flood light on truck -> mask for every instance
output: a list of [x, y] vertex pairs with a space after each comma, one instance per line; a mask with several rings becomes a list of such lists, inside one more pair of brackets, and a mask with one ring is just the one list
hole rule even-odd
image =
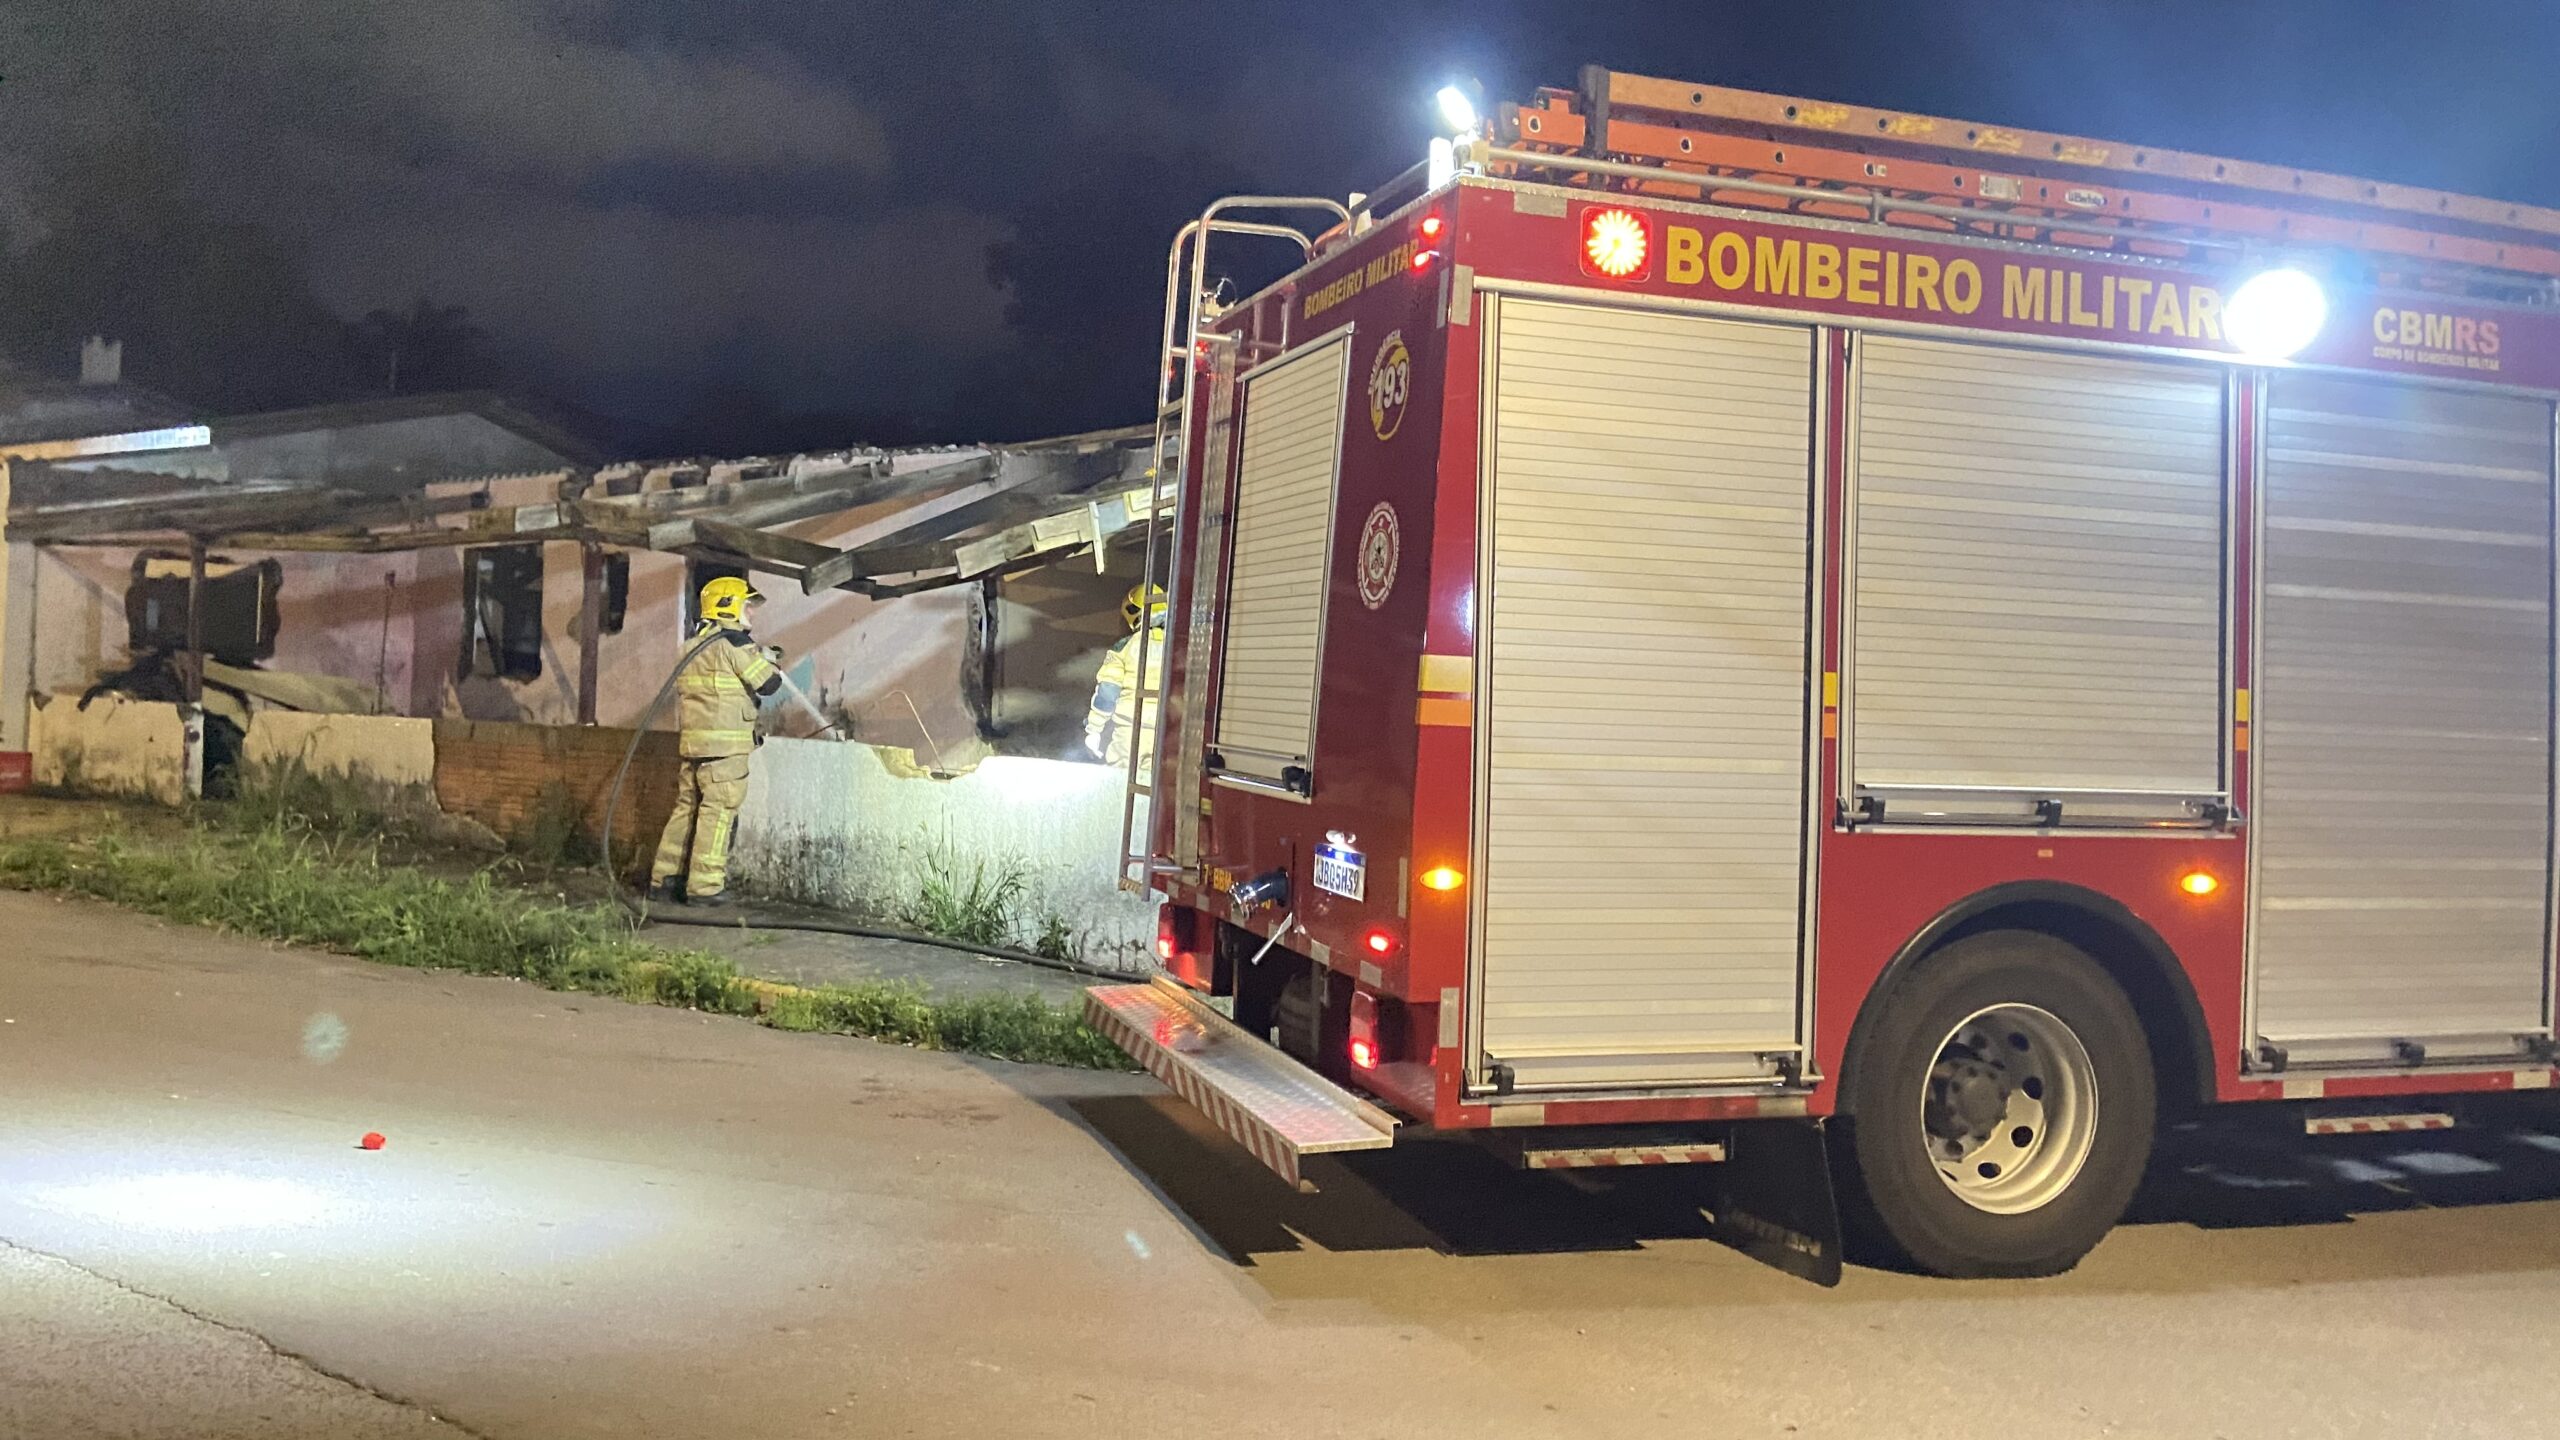
[[1613, 279], [1640, 278], [1647, 267], [1650, 248], [1648, 227], [1644, 219], [1629, 209], [1606, 207], [1589, 210], [1584, 217], [1582, 251], [1585, 268], [1596, 275]]
[[1435, 97], [1442, 119], [1451, 132], [1459, 134], [1472, 133], [1477, 127], [1479, 116], [1473, 100], [1463, 88], [1454, 83], [1440, 88]]
[[2316, 340], [2328, 316], [2325, 292], [2316, 278], [2298, 269], [2280, 268], [2259, 273], [2241, 284], [2224, 309], [2223, 324], [2230, 341], [2246, 358], [2277, 362], [2291, 358]]

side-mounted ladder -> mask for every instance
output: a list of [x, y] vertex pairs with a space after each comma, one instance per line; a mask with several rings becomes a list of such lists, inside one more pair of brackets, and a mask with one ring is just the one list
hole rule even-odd
[[1483, 172], [1797, 214], [2174, 260], [2235, 253], [2254, 258], [2324, 251], [2351, 252], [2371, 283], [2526, 304], [2560, 301], [2560, 210], [2255, 162], [1982, 123], [1697, 84], [1586, 67], [1574, 89], [1542, 88], [1528, 104], [1505, 106], [1462, 155]]
[[[1168, 624], [1185, 624], [1188, 656], [1204, 655], [1219, 586], [1212, 564], [1223, 557], [1224, 492], [1208, 490], [1196, 533], [1198, 581], [1187, 595], [1172, 564], [1179, 539], [1196, 528], [1184, 498], [1195, 441], [1202, 443], [1204, 474], [1223, 475], [1238, 361], [1232, 342], [1207, 332], [1218, 312], [1208, 288], [1209, 243], [1217, 235], [1288, 240], [1298, 245], [1302, 261], [1315, 258], [1321, 234], [1273, 221], [1231, 218], [1229, 212], [1318, 212], [1347, 227], [1352, 213], [1344, 203], [1321, 197], [1244, 195], [1219, 199], [1179, 230], [1169, 249], [1159, 355], [1159, 384], [1149, 465], [1151, 487], [1141, 583], [1165, 587]], [[1119, 867], [1121, 888], [1142, 894], [1154, 888], [1159, 875], [1196, 864], [1199, 817], [1196, 801], [1174, 811], [1174, 859], [1161, 862], [1154, 854], [1152, 805], [1164, 767], [1163, 659], [1152, 655], [1156, 630], [1142, 615], [1136, 650], [1135, 702], [1126, 776]], [[1182, 731], [1177, 738], [1175, 776], [1197, 775], [1205, 758], [1206, 667], [1195, 662], [1185, 669]], [[1195, 433], [1197, 382], [1205, 372], [1213, 378], [1210, 435]]]

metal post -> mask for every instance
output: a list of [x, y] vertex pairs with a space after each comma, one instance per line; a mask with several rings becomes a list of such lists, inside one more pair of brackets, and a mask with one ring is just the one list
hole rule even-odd
[[579, 627], [580, 647], [577, 695], [577, 723], [586, 727], [598, 724], [601, 643], [605, 569], [602, 547], [595, 541], [582, 541], [582, 585]]
[[204, 647], [204, 593], [207, 563], [207, 544], [201, 534], [189, 536], [189, 565], [186, 625], [186, 659], [183, 692], [187, 704], [201, 705], [205, 662]]

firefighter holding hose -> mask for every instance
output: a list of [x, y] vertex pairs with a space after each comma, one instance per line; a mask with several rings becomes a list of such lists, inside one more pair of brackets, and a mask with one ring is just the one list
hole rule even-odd
[[746, 794], [760, 701], [780, 689], [779, 649], [756, 645], [748, 629], [752, 608], [763, 599], [743, 579], [723, 576], [708, 581], [700, 590], [699, 622], [688, 644], [694, 646], [678, 674], [680, 764], [676, 800], [651, 869], [651, 890], [659, 898], [699, 906], [724, 906], [728, 851], [737, 815]]
[[[1127, 765], [1137, 723], [1139, 694], [1159, 691], [1166, 643], [1167, 601], [1163, 588], [1153, 584], [1142, 584], [1127, 592], [1122, 616], [1131, 633], [1112, 646], [1098, 670], [1084, 737], [1088, 752], [1117, 766]], [[1142, 767], [1153, 765], [1153, 730], [1134, 737]], [[1138, 652], [1142, 642], [1146, 648], [1143, 684], [1139, 673]]]

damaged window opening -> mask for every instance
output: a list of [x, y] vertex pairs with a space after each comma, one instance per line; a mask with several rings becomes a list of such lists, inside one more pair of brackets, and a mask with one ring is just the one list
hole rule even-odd
[[[226, 665], [249, 666], [273, 657], [279, 625], [278, 597], [283, 567], [271, 559], [245, 565], [217, 555], [207, 561], [203, 639], [208, 656]], [[190, 562], [184, 554], [152, 550], [136, 557], [125, 599], [129, 652], [137, 658], [154, 651], [174, 652], [186, 649]]]
[[626, 619], [629, 599], [630, 561], [627, 553], [611, 552], [602, 557], [603, 594], [598, 629], [603, 636], [622, 634]]
[[540, 545], [509, 545], [466, 550], [464, 678], [481, 677], [520, 681], [538, 679], [542, 671], [542, 604], [544, 557]]

